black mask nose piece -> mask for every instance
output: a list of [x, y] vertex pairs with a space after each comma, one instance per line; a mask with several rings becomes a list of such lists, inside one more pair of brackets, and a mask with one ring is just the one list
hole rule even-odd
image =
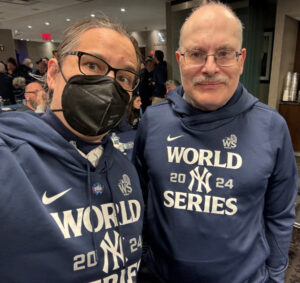
[[130, 97], [127, 91], [125, 91], [115, 79], [107, 76], [103, 76], [95, 75], [91, 76], [85, 75], [75, 75], [68, 80], [62, 94], [62, 109], [51, 111], [63, 111], [64, 116], [69, 125], [75, 130], [84, 135], [89, 136], [97, 136], [105, 133], [115, 127], [121, 120], [126, 110]]

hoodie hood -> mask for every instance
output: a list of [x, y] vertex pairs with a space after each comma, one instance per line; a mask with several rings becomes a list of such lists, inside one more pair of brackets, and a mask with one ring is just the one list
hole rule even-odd
[[[27, 143], [38, 149], [53, 155], [68, 167], [80, 168], [86, 172], [86, 159], [79, 154], [72, 144], [71, 144], [47, 123], [34, 113], [20, 112], [9, 112], [1, 114], [2, 123], [0, 123], [0, 138], [4, 133], [6, 142], [10, 143], [10, 147], [18, 147], [24, 143]], [[104, 159], [106, 159], [107, 164], [106, 165], [109, 169], [112, 165], [112, 159], [108, 158], [111, 153], [113, 146], [108, 138], [104, 138], [102, 146], [106, 149], [97, 167], [103, 167]]]
[[180, 116], [183, 123], [187, 128], [192, 128], [196, 127], [202, 130], [206, 129], [210, 129], [224, 124], [230, 121], [236, 116], [241, 114], [249, 109], [258, 102], [258, 99], [254, 97], [250, 94], [248, 92], [240, 82], [234, 94], [228, 102], [222, 107], [215, 111], [207, 112], [202, 111], [194, 107], [183, 98], [184, 90], [182, 86], [179, 87], [175, 90], [170, 92], [167, 98], [174, 112], [179, 116]]

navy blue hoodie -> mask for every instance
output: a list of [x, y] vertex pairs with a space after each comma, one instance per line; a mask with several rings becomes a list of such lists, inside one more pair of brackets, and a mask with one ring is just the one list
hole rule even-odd
[[297, 173], [295, 160], [287, 126], [283, 118], [273, 109], [259, 102], [240, 83], [235, 93], [225, 106], [213, 112], [203, 112], [193, 107], [182, 98], [183, 90], [181, 86], [169, 96], [167, 101], [150, 107], [144, 115], [140, 123], [136, 138], [133, 159], [138, 170], [147, 201], [146, 238], [150, 247], [145, 257], [148, 267], [160, 277], [163, 282], [182, 283], [233, 283], [284, 282], [284, 271], [288, 264], [288, 252], [294, 217], [294, 202], [297, 190]]
[[1, 183], [0, 198], [0, 282], [135, 282], [141, 254], [141, 235], [143, 212], [143, 201], [138, 178], [135, 168], [118, 150], [114, 149], [110, 139], [105, 139], [103, 155], [95, 168], [69, 143], [50, 126], [34, 114], [22, 112], [0, 113], [0, 179]]

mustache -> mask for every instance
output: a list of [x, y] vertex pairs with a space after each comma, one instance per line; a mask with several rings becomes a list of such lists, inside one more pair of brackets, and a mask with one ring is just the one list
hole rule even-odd
[[228, 78], [224, 77], [220, 75], [217, 75], [213, 76], [202, 76], [194, 77], [192, 81], [193, 85], [195, 85], [201, 83], [221, 83], [228, 84]]

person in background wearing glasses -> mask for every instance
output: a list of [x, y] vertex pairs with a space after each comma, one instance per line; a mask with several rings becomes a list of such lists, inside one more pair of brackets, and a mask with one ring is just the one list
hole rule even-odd
[[141, 236], [144, 205], [138, 176], [135, 168], [126, 157], [114, 147], [107, 133], [120, 122], [132, 94], [139, 82], [140, 53], [136, 42], [121, 26], [104, 17], [96, 17], [76, 23], [66, 31], [58, 50], [58, 58], [51, 58], [48, 63], [47, 84], [52, 94], [52, 98], [49, 109], [41, 116], [26, 112], [0, 113], [0, 178], [1, 182], [0, 203], [0, 219], [2, 227], [0, 235], [0, 282], [135, 282], [142, 252]]
[[158, 277], [160, 282], [250, 283], [267, 282], [284, 282], [284, 272], [288, 265], [288, 252], [294, 218], [294, 203], [297, 192], [297, 173], [295, 159], [287, 126], [283, 118], [272, 108], [261, 103], [245, 89], [239, 81], [247, 52], [242, 46], [242, 24], [232, 10], [224, 4], [212, 1], [202, 5], [187, 18], [181, 29], [179, 47], [176, 56], [181, 75], [182, 86], [169, 93], [167, 101], [149, 108], [140, 121], [133, 152], [133, 160], [138, 170], [147, 201], [145, 225], [145, 239], [147, 243], [144, 261], [149, 269]]
[[38, 81], [34, 81], [34, 82], [28, 84], [25, 88], [24, 96], [26, 101], [25, 105], [17, 109], [17, 111], [33, 111], [40, 114], [45, 112], [47, 106], [48, 100], [48, 95], [41, 85]]

